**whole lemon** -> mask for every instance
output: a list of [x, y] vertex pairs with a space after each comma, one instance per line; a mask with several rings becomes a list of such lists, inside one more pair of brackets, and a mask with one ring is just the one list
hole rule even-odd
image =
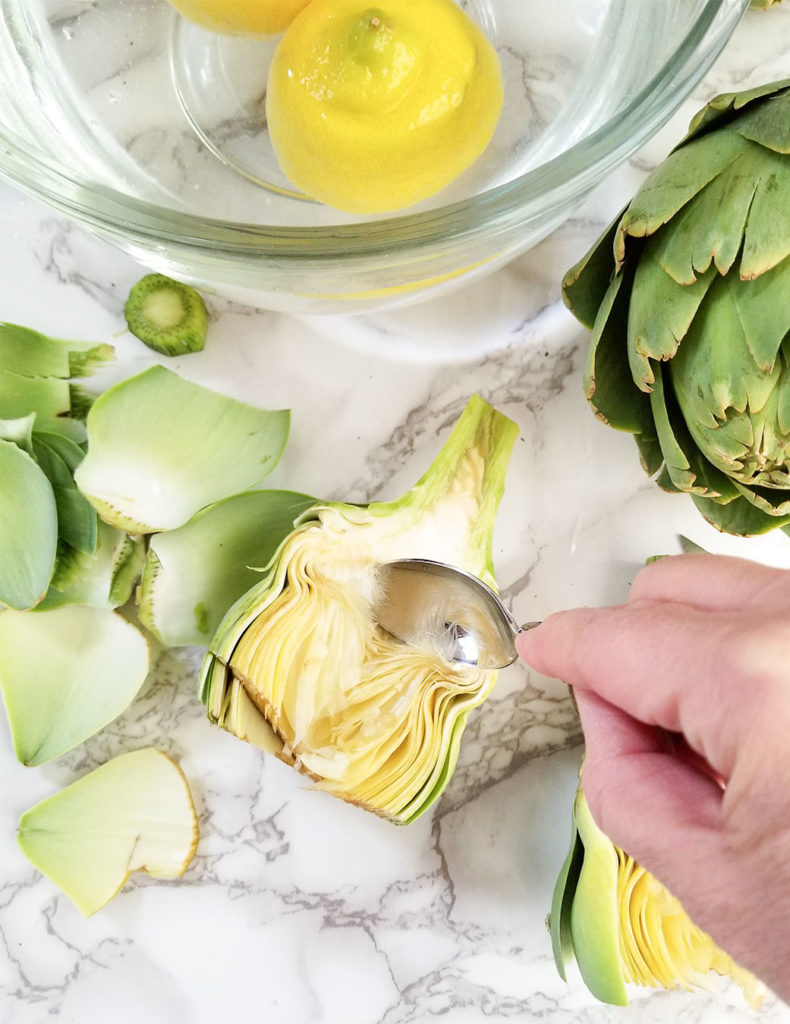
[[311, 0], [281, 37], [269, 72], [266, 106], [269, 134], [282, 170], [296, 187], [325, 204], [350, 212], [367, 214], [402, 209], [441, 190], [477, 159], [490, 141], [501, 112], [503, 93], [501, 68], [496, 52], [479, 27], [451, 0], [385, 0], [377, 7], [364, 0]]
[[170, 0], [171, 4], [187, 19], [205, 28], [221, 34], [267, 36], [281, 33], [310, 0]]

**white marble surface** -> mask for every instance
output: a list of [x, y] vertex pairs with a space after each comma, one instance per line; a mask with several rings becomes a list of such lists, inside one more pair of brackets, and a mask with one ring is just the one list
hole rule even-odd
[[[503, 673], [492, 697], [470, 720], [456, 774], [437, 807], [414, 825], [400, 829], [314, 791], [284, 766], [208, 726], [193, 693], [199, 651], [161, 654], [147, 690], [121, 719], [73, 753], [43, 768], [25, 769], [14, 760], [6, 726], [0, 724], [0, 1020], [5, 1024], [302, 1024], [480, 1024], [484, 1021], [695, 1022], [748, 1021], [752, 1016], [738, 993], [723, 986], [713, 995], [634, 992], [634, 1005], [623, 1011], [597, 1005], [578, 984], [565, 985], [554, 972], [544, 920], [568, 837], [570, 804], [580, 752], [576, 722], [563, 686], [514, 667]], [[721, 537], [703, 523], [685, 497], [665, 495], [642, 475], [633, 441], [598, 424], [583, 401], [580, 382], [587, 338], [558, 301], [558, 281], [653, 164], [680, 136], [691, 113], [715, 92], [779, 78], [788, 73], [790, 7], [749, 16], [702, 86], [658, 138], [591, 198], [581, 213], [531, 254], [449, 299], [367, 319], [307, 321], [214, 302], [207, 351], [174, 362], [183, 375], [267, 406], [293, 409], [292, 441], [271, 483], [326, 496], [360, 500], [397, 495], [422, 473], [470, 393], [477, 391], [518, 422], [520, 430], [498, 526], [495, 555], [500, 583], [518, 618], [529, 621], [559, 607], [621, 600], [637, 567], [652, 553], [676, 551], [679, 532], [710, 548], [790, 566], [790, 539], [782, 534], [749, 542]], [[97, 916], [85, 920], [51, 883], [33, 870], [14, 843], [17, 820], [24, 809], [117, 752], [146, 744], [158, 745], [178, 758], [191, 783], [200, 815], [201, 841], [184, 879], [167, 884], [137, 877]], [[0, 317], [52, 333], [115, 342], [119, 353], [117, 376], [141, 369], [153, 355], [123, 332], [122, 302], [143, 269], [20, 193], [0, 186]], [[759, 1018], [774, 1023], [790, 1021], [790, 1009], [769, 999]]]

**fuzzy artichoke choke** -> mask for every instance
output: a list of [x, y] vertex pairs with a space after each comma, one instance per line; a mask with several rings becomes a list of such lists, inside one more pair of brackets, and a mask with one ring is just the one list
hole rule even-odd
[[313, 777], [318, 787], [398, 823], [411, 822], [437, 798], [453, 771], [467, 714], [487, 697], [497, 673], [449, 663], [435, 649], [404, 646], [383, 632], [372, 617], [378, 565], [401, 557], [428, 557], [451, 562], [495, 585], [491, 553], [494, 518], [503, 492], [507, 463], [518, 428], [477, 396], [472, 398], [438, 457], [420, 481], [398, 500], [361, 506], [336, 502], [316, 505], [304, 514], [276, 552], [262, 579], [233, 606], [218, 629], [203, 667], [199, 691], [211, 721], [242, 738], [260, 746]]
[[741, 987], [750, 1006], [757, 1008], [765, 995], [762, 985], [751, 973], [740, 967], [691, 921], [679, 901], [658, 880], [610, 841], [595, 823], [580, 786], [574, 802], [572, 844], [556, 884], [549, 921], [556, 966], [562, 978], [567, 981], [567, 969], [575, 961], [586, 987], [602, 1002], [618, 1005], [628, 1004], [628, 984], [657, 988], [690, 990], [709, 987], [711, 973], [730, 978]]
[[587, 397], [601, 420], [635, 435], [644, 467], [665, 490], [689, 493], [702, 514], [719, 530], [740, 535], [758, 534], [790, 524], [790, 224], [790, 80], [750, 91], [718, 97], [696, 116], [685, 139], [647, 179], [632, 201], [582, 260], [566, 274], [563, 284], [564, 299], [579, 320], [594, 331], [585, 382]]

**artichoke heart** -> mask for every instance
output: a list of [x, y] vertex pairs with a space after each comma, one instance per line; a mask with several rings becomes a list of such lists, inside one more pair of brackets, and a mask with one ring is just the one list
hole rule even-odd
[[406, 646], [378, 627], [372, 611], [379, 586], [377, 566], [400, 557], [424, 557], [451, 562], [495, 586], [491, 550], [494, 523], [517, 426], [478, 397], [473, 395], [440, 454], [418, 483], [398, 500], [361, 506], [336, 502], [317, 504], [305, 513], [279, 547], [259, 582], [234, 604], [218, 628], [202, 669], [199, 693], [211, 721], [270, 752], [312, 777], [318, 787], [400, 824], [412, 821], [438, 797], [453, 771], [467, 714], [490, 694], [497, 673], [450, 662], [428, 644]]
[[692, 922], [678, 899], [629, 855], [614, 845], [595, 823], [580, 786], [574, 802], [572, 848], [559, 876], [555, 889], [549, 921], [556, 966], [562, 978], [566, 979], [568, 966], [575, 961], [586, 986], [598, 1000], [617, 1005], [628, 1004], [627, 984], [656, 988], [693, 990], [708, 987], [711, 974], [728, 977], [742, 988], [746, 1001], [756, 1009], [764, 997], [764, 988], [752, 974], [735, 963], [715, 942]]

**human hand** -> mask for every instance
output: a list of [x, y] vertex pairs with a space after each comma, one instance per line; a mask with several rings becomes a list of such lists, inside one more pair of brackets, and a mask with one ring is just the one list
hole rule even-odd
[[586, 742], [581, 782], [597, 824], [617, 846], [629, 853], [678, 897], [693, 920], [740, 964], [750, 969], [784, 998], [790, 1000], [790, 573], [740, 559], [709, 555], [683, 555], [661, 559], [640, 570], [624, 606], [559, 612], [517, 638], [518, 654], [535, 669], [573, 686]]

